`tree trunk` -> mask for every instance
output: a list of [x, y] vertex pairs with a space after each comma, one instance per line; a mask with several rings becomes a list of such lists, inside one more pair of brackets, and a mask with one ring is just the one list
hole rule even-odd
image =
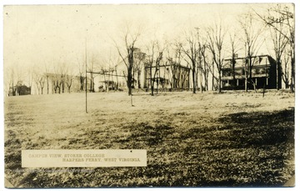
[[193, 86], [193, 93], [196, 94], [196, 71], [195, 67], [193, 67], [192, 72]]
[[64, 88], [65, 90], [64, 83], [65, 82], [62, 82], [61, 85], [61, 93], [64, 93]]
[[294, 92], [295, 78], [295, 61], [294, 52], [292, 49], [291, 54], [291, 83], [290, 88], [291, 92]]
[[141, 83], [140, 80], [141, 72], [142, 71], [138, 70], [138, 78], [137, 76], [138, 80], [138, 89], [142, 88], [141, 87]]
[[151, 92], [151, 96], [154, 96], [154, 80], [152, 76], [152, 64], [150, 67], [150, 80]]
[[208, 74], [209, 74], [206, 70], [205, 75], [205, 91], [208, 91], [208, 86], [209, 88], [208, 83]]
[[132, 77], [131, 75], [132, 75], [130, 71], [129, 73], [130, 70], [129, 68], [128, 72], [129, 72], [128, 76], [127, 77], [127, 81], [128, 93], [129, 97], [132, 93], [132, 85], [131, 87], [132, 82], [131, 84]]
[[289, 88], [289, 82], [287, 80], [283, 83], [285, 83], [285, 87], [286, 89]]
[[[157, 92], [156, 92], [158, 95], [158, 91], [159, 81], [159, 76], [157, 76], [156, 80]], [[156, 75], [156, 74], [155, 73], [155, 75]]]
[[129, 97], [132, 93], [132, 67], [131, 63], [129, 63], [128, 70], [127, 81], [128, 93]]
[[[90, 86], [90, 91], [93, 92], [94, 92], [94, 81], [93, 74], [91, 71], [91, 75]], [[109, 81], [109, 80], [108, 79], [108, 81]]]
[[245, 62], [245, 92], [249, 91], [248, 90], [248, 70], [246, 60]]
[[84, 89], [84, 78], [81, 74], [79, 78], [81, 79], [79, 79], [80, 81], [80, 91], [83, 91]]
[[151, 96], [154, 96], [154, 82], [153, 81], [155, 80], [151, 79]]
[[[202, 82], [203, 80], [202, 76], [203, 78], [203, 73], [201, 71], [198, 73], [199, 75], [199, 80], [200, 88], [200, 92], [203, 93], [203, 87], [202, 83], [204, 82]], [[197, 76], [198, 79], [198, 75]]]
[[256, 85], [257, 84], [253, 81], [252, 80], [253, 86], [255, 93], [257, 93]]
[[277, 57], [276, 64], [276, 89], [279, 90], [279, 62], [280, 62]]
[[128, 56], [128, 60], [127, 75], [127, 79], [128, 95], [131, 96], [132, 94], [132, 76], [134, 60], [133, 55], [134, 47], [127, 47]]
[[203, 72], [204, 80], [205, 87], [205, 91], [208, 91], [208, 75], [207, 68], [207, 64], [204, 58], [204, 68]]
[[38, 92], [37, 91], [37, 95], [40, 95], [40, 88], [38, 84], [39, 83], [36, 83]]
[[214, 69], [214, 64], [213, 62], [212, 69], [212, 89], [214, 92], [215, 88], [214, 90], [215, 85], [214, 78], [215, 78]]
[[232, 58], [232, 71], [233, 81], [231, 85], [232, 85], [234, 90], [236, 89], [236, 85], [235, 70], [235, 56], [233, 53]]
[[219, 72], [218, 77], [218, 93], [221, 93], [222, 89], [221, 90], [222, 86], [221, 75], [221, 70], [219, 70], [218, 74]]
[[49, 79], [48, 75], [46, 78], [47, 82], [47, 94], [49, 94], [49, 81], [48, 77]]
[[246, 73], [245, 76], [245, 92], [248, 92], [248, 78]]

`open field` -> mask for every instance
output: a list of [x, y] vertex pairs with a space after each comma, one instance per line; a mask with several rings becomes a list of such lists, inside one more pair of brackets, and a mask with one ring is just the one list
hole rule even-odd
[[[85, 113], [84, 93], [54, 95], [11, 97], [5, 97], [5, 170], [6, 178], [13, 186], [22, 188], [57, 187], [70, 187], [163, 186], [281, 186], [294, 175], [294, 94], [278, 91], [271, 91], [266, 93], [264, 98], [261, 93], [230, 92], [219, 94], [215, 94], [211, 92], [199, 93], [194, 95], [190, 92], [160, 93], [153, 97], [145, 93], [136, 93], [133, 97], [133, 106], [131, 106], [130, 97], [124, 92], [98, 93], [88, 93], [88, 113]], [[21, 149], [146, 149], [148, 156], [148, 167], [88, 168], [70, 168], [78, 171], [59, 171], [59, 168], [49, 168], [45, 170], [58, 170], [57, 172], [37, 171], [32, 171], [21, 168]]]

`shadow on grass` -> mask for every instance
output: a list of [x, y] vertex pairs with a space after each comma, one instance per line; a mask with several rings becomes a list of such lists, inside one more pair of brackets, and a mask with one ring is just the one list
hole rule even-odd
[[[121, 137], [113, 136], [110, 127], [105, 130], [106, 142], [102, 140], [97, 143], [99, 148], [109, 143], [112, 148], [118, 144], [124, 145], [124, 149], [147, 149], [147, 167], [117, 168], [94, 168], [92, 173], [85, 173], [65, 172], [50, 174], [39, 172], [21, 175], [20, 187], [37, 188], [45, 186], [49, 188], [58, 187], [167, 187], [251, 187], [259, 186], [266, 187], [282, 186], [294, 174], [294, 166], [289, 163], [293, 155], [294, 143], [294, 108], [286, 110], [271, 112], [238, 113], [227, 115], [213, 122], [208, 126], [200, 123], [194, 128], [183, 126], [178, 127], [172, 120], [159, 121], [153, 125], [153, 123], [141, 122], [133, 123], [121, 129], [130, 132]], [[95, 137], [88, 133], [81, 139], [96, 139], [98, 134], [104, 133], [99, 130], [91, 132]], [[77, 143], [77, 139], [69, 139], [69, 145]], [[6, 160], [20, 160], [8, 155]], [[6, 147], [11, 147], [10, 142], [6, 142]], [[190, 117], [191, 120], [197, 119], [196, 113], [194, 117]], [[165, 119], [169, 114], [164, 114]]]
[[292, 109], [274, 112], [259, 112], [247, 113], [243, 112], [241, 113], [231, 114], [220, 119], [220, 122], [224, 123], [225, 128], [233, 127], [229, 134], [230, 140], [235, 142], [236, 146], [240, 147], [259, 146], [272, 145], [284, 143], [294, 143], [294, 107]]

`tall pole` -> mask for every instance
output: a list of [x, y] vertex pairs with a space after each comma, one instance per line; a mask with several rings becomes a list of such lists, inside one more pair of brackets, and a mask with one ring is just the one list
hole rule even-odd
[[85, 38], [85, 78], [86, 76], [85, 85], [85, 99], [86, 113], [88, 113], [87, 106], [87, 41]]

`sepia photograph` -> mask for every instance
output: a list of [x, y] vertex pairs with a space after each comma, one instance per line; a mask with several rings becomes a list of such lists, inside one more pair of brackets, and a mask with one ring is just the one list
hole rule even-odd
[[125, 188], [140, 187], [144, 188], [235, 187], [288, 187], [295, 187], [295, 3], [232, 3], [214, 4], [210, 3], [174, 4], [59, 4], [3, 5], [3, 90], [4, 112], [4, 183], [6, 188]]

